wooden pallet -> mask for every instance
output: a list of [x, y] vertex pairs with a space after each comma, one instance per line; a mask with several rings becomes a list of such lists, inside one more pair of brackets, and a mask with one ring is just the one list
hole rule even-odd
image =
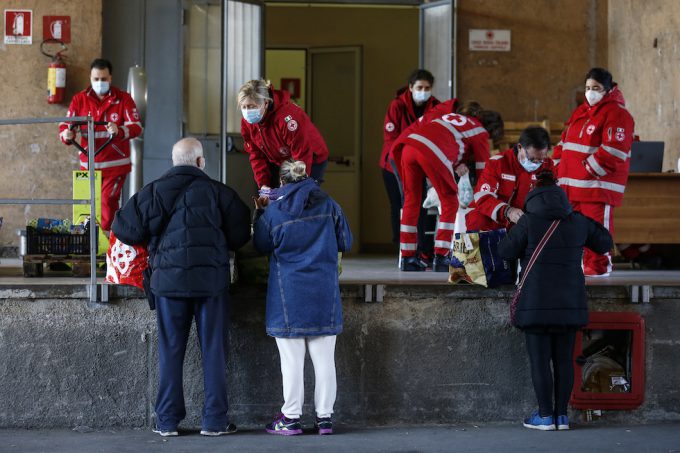
[[[70, 275], [77, 277], [86, 277], [90, 275], [90, 259], [89, 255], [27, 255], [23, 257], [23, 269], [24, 277], [42, 277], [44, 274], [44, 267], [52, 264], [59, 263], [69, 265], [70, 269]], [[96, 258], [97, 267], [105, 263], [105, 257], [101, 256]]]

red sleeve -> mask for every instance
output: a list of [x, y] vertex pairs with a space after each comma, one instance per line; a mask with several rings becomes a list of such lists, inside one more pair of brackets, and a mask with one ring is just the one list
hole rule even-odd
[[503, 157], [495, 159], [490, 159], [479, 177], [475, 191], [474, 199], [478, 212], [505, 227], [509, 226], [505, 215], [505, 211], [509, 205], [505, 201], [499, 200], [496, 193], [500, 184], [501, 176], [501, 166], [500, 162]]
[[314, 125], [304, 112], [301, 111], [297, 112], [289, 112], [285, 119], [277, 119], [276, 127], [284, 142], [290, 150], [291, 156], [293, 159], [304, 162], [306, 166], [306, 173], [310, 175], [313, 162], [314, 153], [313, 151], [314, 141], [312, 137]]
[[141, 135], [143, 131], [143, 129], [138, 111], [135, 103], [131, 96], [127, 95], [123, 97], [123, 107], [124, 111], [123, 114], [124, 118], [118, 121], [123, 123], [119, 125], [118, 139], [125, 140], [135, 138]]
[[590, 172], [599, 177], [605, 176], [614, 173], [625, 171], [633, 139], [634, 122], [632, 117], [625, 109], [617, 108], [616, 110], [608, 112], [607, 117], [603, 125], [601, 145], [596, 152], [584, 160]]
[[[69, 117], [78, 116], [79, 104], [79, 97], [80, 97], [77, 93], [72, 99], [67, 112], [66, 116]], [[62, 121], [59, 125], [59, 135], [68, 128], [68, 123]], [[70, 146], [72, 144], [62, 139], [61, 134], [59, 137], [62, 142], [66, 145]]]
[[253, 145], [249, 129], [244, 120], [241, 120], [241, 134], [244, 140], [244, 149], [249, 155], [249, 159], [256, 183], [259, 189], [264, 185], [271, 186], [271, 175], [268, 161], [259, 148]]
[[401, 125], [403, 115], [398, 100], [393, 100], [390, 104], [384, 120], [383, 129], [383, 152], [386, 158], [395, 141], [397, 140], [402, 132]]

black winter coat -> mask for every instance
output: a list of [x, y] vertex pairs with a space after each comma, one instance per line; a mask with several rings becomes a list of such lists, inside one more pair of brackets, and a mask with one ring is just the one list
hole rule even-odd
[[175, 166], [158, 179], [145, 186], [136, 194], [116, 213], [112, 227], [115, 236], [124, 243], [134, 245], [147, 243], [152, 270], [151, 289], [155, 295], [174, 298], [218, 296], [228, 288], [230, 280], [229, 251], [238, 249], [250, 239], [250, 211], [234, 190], [219, 182], [213, 180], [196, 166]]
[[525, 202], [525, 213], [499, 245], [499, 253], [506, 261], [521, 259], [521, 266], [524, 270], [534, 250], [543, 237], [553, 220], [561, 218], [561, 222], [545, 246], [527, 277], [522, 290], [516, 313], [517, 328], [538, 327], [581, 327], [588, 323], [588, 311], [584, 278], [581, 263], [584, 245], [598, 253], [606, 253], [612, 248], [612, 237], [603, 226], [578, 212], [574, 212], [563, 190], [559, 186], [537, 187], [529, 193]]

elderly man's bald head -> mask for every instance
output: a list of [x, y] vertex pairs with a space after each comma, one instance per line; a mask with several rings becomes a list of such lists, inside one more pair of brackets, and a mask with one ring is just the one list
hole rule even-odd
[[205, 168], [205, 162], [202, 145], [199, 140], [192, 138], [184, 138], [175, 143], [172, 150], [172, 158], [174, 167], [184, 165], [197, 167], [201, 169]]

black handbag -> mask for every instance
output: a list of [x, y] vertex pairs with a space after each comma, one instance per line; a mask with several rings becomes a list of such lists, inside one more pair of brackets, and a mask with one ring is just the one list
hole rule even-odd
[[[147, 266], [143, 273], [143, 289], [147, 299], [150, 310], [155, 310], [156, 306], [156, 298], [151, 289], [151, 279], [153, 272], [152, 264], [156, 255], [149, 254]], [[185, 194], [193, 182], [193, 179], [178, 196], [175, 200], [174, 204], [167, 221], [164, 226], [160, 236], [156, 250], [160, 249], [165, 233], [165, 232], [178, 204], [179, 200], [184, 197]]]

